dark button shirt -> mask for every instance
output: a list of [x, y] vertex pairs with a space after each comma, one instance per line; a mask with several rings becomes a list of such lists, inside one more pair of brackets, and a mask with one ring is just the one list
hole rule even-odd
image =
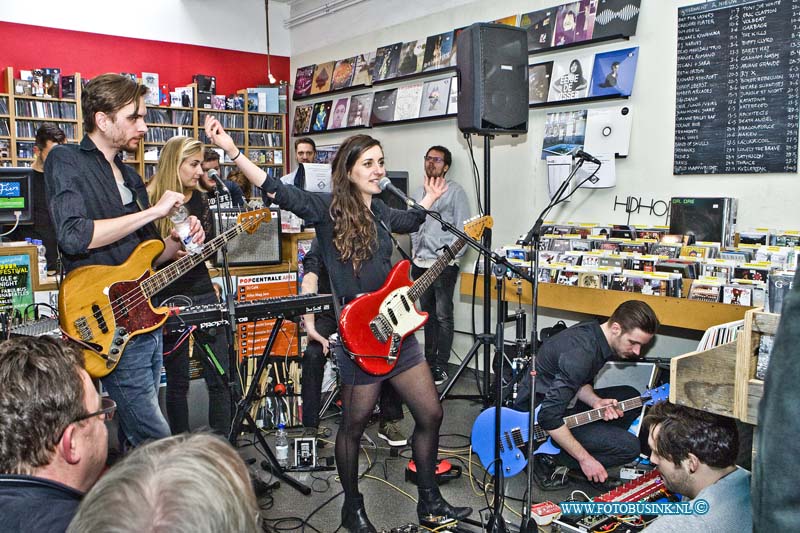
[[84, 265], [118, 265], [126, 261], [137, 245], [147, 239], [159, 239], [154, 224], [148, 224], [111, 244], [93, 249], [88, 248], [94, 232], [94, 221], [117, 218], [149, 207], [146, 189], [139, 175], [129, 166], [123, 163], [118, 154], [113, 162], [121, 171], [125, 185], [133, 194], [134, 201], [124, 206], [110, 163], [87, 135], [79, 145], [56, 145], [49, 154], [45, 164], [45, 180], [51, 215], [56, 229], [56, 234], [67, 272]]
[[[371, 257], [362, 263], [357, 275], [351, 261], [342, 261], [333, 243], [334, 222], [330, 216], [331, 193], [314, 193], [302, 190], [290, 185], [285, 185], [277, 178], [268, 177], [262, 185], [265, 204], [272, 202], [304, 219], [308, 223], [314, 224], [324, 264], [330, 274], [333, 291], [336, 297], [348, 300], [363, 292], [373, 292], [382, 286], [392, 266], [391, 261], [393, 242], [389, 232], [376, 222], [378, 241], [373, 247]], [[383, 222], [390, 231], [396, 233], [409, 233], [417, 230], [425, 218], [424, 213], [414, 210], [407, 211], [392, 209], [374, 196], [370, 207], [376, 219]], [[276, 193], [274, 201], [268, 198], [265, 193]]]
[[65, 485], [49, 480], [30, 476], [0, 475], [0, 530], [19, 532], [61, 533], [65, 531], [76, 513], [83, 494]]
[[594, 378], [606, 362], [614, 357], [614, 353], [607, 341], [599, 323], [595, 321], [587, 321], [575, 325], [550, 338], [542, 345], [536, 358], [536, 403], [542, 405], [538, 417], [538, 423], [543, 429], [550, 431], [563, 425], [563, 419], [571, 401], [582, 386], [593, 383]]

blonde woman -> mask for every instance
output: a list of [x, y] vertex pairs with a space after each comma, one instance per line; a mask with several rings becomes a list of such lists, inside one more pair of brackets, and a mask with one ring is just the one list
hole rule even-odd
[[[184, 196], [184, 205], [191, 215], [197, 216], [208, 236], [212, 235], [213, 225], [207, 195], [199, 189], [198, 183], [203, 173], [202, 165], [203, 159], [202, 145], [199, 141], [183, 136], [177, 136], [170, 139], [164, 146], [160, 156], [156, 172], [146, 188], [151, 199], [158, 199], [167, 191], [181, 192]], [[223, 330], [203, 332], [198, 330], [192, 333], [194, 350], [200, 350], [209, 397], [209, 425], [217, 433], [228, 435], [231, 419], [231, 407], [230, 394], [226, 384], [228, 364], [226, 336]], [[192, 339], [178, 335], [171, 338], [165, 335], [164, 348], [164, 365], [167, 376], [166, 403], [168, 423], [173, 434], [189, 431], [188, 391], [189, 387], [189, 350]], [[201, 263], [158, 294], [161, 304], [168, 303], [174, 305], [194, 305], [219, 303], [205, 263]], [[172, 228], [172, 224], [167, 216], [155, 222], [162, 237], [168, 236]]]

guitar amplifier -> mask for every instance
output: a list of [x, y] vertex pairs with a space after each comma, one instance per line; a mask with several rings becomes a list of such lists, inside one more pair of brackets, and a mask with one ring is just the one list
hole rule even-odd
[[[280, 208], [270, 208], [272, 215], [271, 221], [261, 223], [253, 234], [243, 233], [227, 243], [229, 266], [276, 264], [281, 263], [281, 233]], [[222, 232], [236, 224], [237, 217], [241, 211], [235, 208], [221, 208]], [[217, 209], [212, 209], [212, 216], [216, 235], [220, 235], [219, 221], [217, 217]], [[219, 250], [213, 259], [215, 266], [221, 266], [223, 262], [223, 251]]]

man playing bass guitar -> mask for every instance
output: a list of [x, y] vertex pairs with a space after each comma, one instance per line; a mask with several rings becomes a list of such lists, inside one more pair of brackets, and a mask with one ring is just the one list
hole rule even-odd
[[[85, 135], [79, 145], [59, 145], [52, 150], [45, 164], [46, 190], [66, 273], [87, 265], [119, 265], [126, 261], [138, 245], [147, 240], [160, 238], [152, 223], [183, 203], [183, 192], [168, 191], [151, 207], [141, 177], [121, 160], [120, 151], [135, 152], [146, 133], [144, 96], [146, 87], [118, 74], [105, 74], [93, 78], [82, 91], [82, 104]], [[102, 379], [105, 388], [116, 403], [122, 431], [129, 444], [136, 446], [147, 440], [170, 436], [170, 429], [159, 408], [157, 396], [163, 357], [162, 335], [160, 328], [133, 338], [126, 346], [116, 368]], [[173, 231], [156, 263], [160, 264], [183, 254], [180, 237]], [[202, 243], [206, 236], [196, 217], [190, 217], [190, 232], [194, 243]]]
[[[538, 423], [562, 449], [558, 456], [536, 455], [534, 462], [535, 479], [543, 489], [554, 489], [564, 485], [564, 478], [552, 475], [560, 464], [572, 469], [580, 469], [590, 482], [604, 483], [608, 476], [606, 468], [624, 464], [636, 458], [641, 451], [638, 438], [626, 430], [638, 415], [636, 410], [624, 413], [615, 407], [619, 402], [639, 395], [634, 387], [622, 386], [595, 390], [592, 385], [595, 377], [606, 362], [615, 358], [630, 360], [639, 358], [643, 347], [651, 341], [657, 330], [659, 323], [654, 311], [644, 302], [632, 300], [621, 304], [606, 322], [587, 321], [575, 325], [550, 338], [542, 345], [536, 358], [536, 404], [541, 406], [538, 416]], [[563, 421], [564, 416], [608, 406], [603, 415], [603, 421], [569, 429]], [[529, 381], [525, 380], [516, 404], [517, 408], [527, 408], [529, 395]]]

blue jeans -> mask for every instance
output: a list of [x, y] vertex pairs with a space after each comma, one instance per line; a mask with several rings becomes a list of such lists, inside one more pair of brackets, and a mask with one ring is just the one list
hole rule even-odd
[[[422, 295], [419, 300], [422, 311], [429, 313], [429, 318], [424, 326], [425, 348], [425, 357], [431, 366], [443, 366], [448, 363], [453, 342], [454, 326], [453, 300], [455, 287], [460, 269], [457, 265], [451, 265], [446, 267], [440, 275]], [[412, 264], [412, 278], [417, 279], [427, 270]]]
[[147, 441], [167, 437], [171, 435], [169, 426], [159, 407], [158, 396], [163, 356], [163, 346], [161, 329], [152, 332], [140, 334], [132, 339], [126, 347], [115, 370], [101, 380], [110, 397], [117, 403], [117, 414], [122, 432], [130, 445], [137, 446]]

